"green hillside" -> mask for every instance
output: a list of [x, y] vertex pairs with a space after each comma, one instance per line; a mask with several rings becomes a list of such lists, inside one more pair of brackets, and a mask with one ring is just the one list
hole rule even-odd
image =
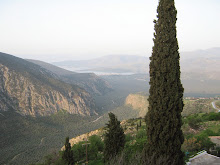
[[[182, 130], [183, 130], [185, 140], [182, 146], [182, 150], [185, 154], [185, 161], [187, 162], [189, 158], [196, 154], [198, 151], [204, 150], [209, 151], [210, 148], [212, 148], [211, 154], [218, 156], [220, 156], [218, 152], [219, 148], [215, 146], [218, 145], [211, 140], [211, 137], [216, 136], [220, 136], [220, 113], [210, 112], [212, 113], [201, 113], [190, 115], [186, 117], [182, 118], [183, 122]], [[138, 118], [121, 121], [121, 125], [126, 136], [126, 143], [122, 154], [117, 157], [108, 163], [116, 165], [127, 164], [125, 165], [142, 164], [143, 162], [142, 151], [147, 141], [146, 132], [146, 124], [144, 119]], [[89, 165], [94, 165], [98, 164], [100, 165], [104, 165], [103, 158], [103, 145], [104, 145], [102, 141], [106, 130], [105, 126], [104, 128], [99, 129], [92, 134], [87, 134], [90, 145], [88, 147], [88, 155]], [[84, 144], [88, 141], [81, 140], [76, 143], [72, 144], [72, 148], [75, 160], [77, 164], [81, 164], [85, 163], [86, 154], [86, 150]], [[52, 153], [45, 158], [45, 162], [40, 165], [46, 165], [51, 164], [48, 162], [60, 162], [62, 153], [58, 154]], [[70, 141], [74, 141], [74, 138], [70, 140]]]
[[78, 135], [98, 128], [102, 126], [90, 122], [96, 118], [88, 117], [84, 117], [77, 115], [71, 115], [65, 111], [61, 111], [58, 113], [50, 116], [44, 117], [34, 117], [28, 116], [24, 117], [12, 111], [7, 112], [1, 112], [0, 119], [0, 142], [0, 156], [1, 154], [0, 165], [5, 163], [13, 165], [29, 164], [35, 162], [37, 162], [41, 160], [43, 156], [50, 152], [60, 150], [63, 144], [63, 139], [67, 136], [73, 137]]
[[[0, 130], [2, 133], [0, 136], [1, 145], [0, 143], [0, 155], [4, 155], [0, 160], [0, 164], [8, 163], [12, 165], [17, 164], [27, 164], [42, 161], [44, 156], [54, 152], [58, 152], [63, 145], [65, 137], [68, 136], [71, 138], [105, 126], [105, 123], [109, 120], [107, 112], [111, 111], [117, 116], [119, 120], [130, 119], [130, 123], [132, 126], [131, 130], [135, 130], [139, 119], [133, 121], [132, 118], [138, 118], [141, 112], [145, 112], [147, 104], [147, 95], [144, 93], [139, 93], [129, 94], [125, 87], [118, 91], [111, 92], [101, 98], [101, 96], [97, 96], [96, 104], [99, 100], [99, 105], [103, 113], [102, 116], [84, 117], [76, 115], [71, 115], [63, 111], [47, 117], [36, 117], [38, 118], [27, 116], [25, 117], [11, 111], [7, 112], [1, 112], [0, 117]], [[197, 113], [203, 113], [215, 111], [211, 106], [212, 99], [185, 99], [184, 113], [183, 111], [184, 116]], [[218, 126], [212, 121], [207, 121], [203, 128], [209, 128], [217, 132]], [[183, 119], [186, 124], [183, 127], [184, 131], [187, 135], [191, 136], [189, 131], [192, 130], [188, 123], [187, 118]], [[137, 148], [139, 144], [143, 145], [145, 139], [140, 138], [139, 143], [133, 146], [128, 145], [129, 150], [133, 147]], [[138, 136], [144, 137], [144, 127], [138, 131], [141, 131]], [[128, 98], [131, 97], [130, 101], [130, 105], [126, 104], [126, 98]], [[197, 133], [204, 129], [201, 128], [192, 133]], [[127, 139], [135, 139], [127, 134]], [[129, 131], [130, 126], [126, 126], [126, 130]], [[194, 121], [190, 121], [191, 127]], [[195, 125], [199, 125], [197, 120]], [[132, 141], [129, 142], [133, 144]]]

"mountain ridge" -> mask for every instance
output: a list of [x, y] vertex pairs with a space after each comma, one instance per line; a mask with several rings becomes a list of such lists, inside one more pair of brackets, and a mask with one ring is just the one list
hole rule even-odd
[[41, 116], [49, 115], [57, 112], [61, 110], [65, 110], [69, 113], [74, 114], [87, 115], [91, 115], [96, 114], [95, 110], [95, 106], [94, 102], [89, 93], [77, 85], [69, 84], [59, 80], [56, 75], [49, 71], [23, 59], [4, 53], [0, 53], [0, 94], [1, 98], [0, 103], [0, 109], [3, 111], [14, 110], [22, 115]]
[[[72, 70], [78, 70], [84, 72], [84, 71], [105, 72], [124, 73], [122, 72], [135, 73], [149, 73], [149, 67], [150, 59], [146, 56], [136, 56], [128, 55], [124, 56], [120, 55], [112, 55], [110, 56], [106, 56], [90, 60], [72, 61], [64, 62], [66, 61], [53, 63], [54, 64], [61, 67]], [[180, 60], [181, 72], [190, 76], [190, 73], [202, 74], [205, 77], [214, 80], [220, 80], [219, 76], [217, 76], [220, 72], [220, 47], [217, 47], [204, 50], [189, 51], [185, 52], [180, 52]]]
[[79, 73], [70, 71], [56, 66], [42, 61], [29, 59], [25, 59], [28, 61], [38, 65], [45, 69], [46, 69], [50, 71], [54, 74], [61, 80], [67, 83], [71, 84], [75, 84], [83, 88], [91, 94], [100, 95], [102, 95], [112, 90], [112, 89], [108, 82], [101, 78], [96, 75], [97, 74], [91, 73]]

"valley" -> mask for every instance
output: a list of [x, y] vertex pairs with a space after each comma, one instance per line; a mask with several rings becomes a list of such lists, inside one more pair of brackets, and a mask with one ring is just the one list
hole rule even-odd
[[[147, 95], [144, 93], [137, 93], [133, 94], [129, 94], [125, 99], [121, 94], [121, 101], [115, 102], [118, 104], [112, 104], [113, 96], [108, 103], [106, 98], [105, 100], [107, 110], [103, 108], [102, 115], [98, 116], [86, 116], [72, 115], [64, 111], [50, 116], [34, 118], [35, 117], [23, 117], [18, 114], [6, 112], [1, 113], [6, 117], [0, 116], [1, 120], [1, 131], [5, 135], [0, 137], [2, 142], [1, 145], [2, 150], [0, 154], [4, 155], [4, 160], [0, 163], [15, 164], [34, 163], [43, 161], [42, 158], [50, 153], [59, 151], [62, 146], [63, 146], [65, 137], [68, 136], [72, 138], [85, 133], [101, 128], [105, 126], [109, 119], [107, 113], [111, 111], [117, 116], [120, 121], [138, 117], [146, 112], [146, 108], [147, 102], [142, 102], [143, 98], [147, 98]], [[185, 105], [183, 113], [183, 116], [187, 116], [191, 114], [213, 112], [217, 111], [212, 107], [211, 103], [214, 99], [206, 99], [192, 98], [190, 99], [185, 99]], [[138, 106], [136, 106], [136, 102], [141, 102]], [[110, 96], [106, 97], [110, 99]], [[7, 141], [9, 143], [4, 143]]]
[[87, 1], [56, 1], [51, 0], [45, 1], [40, 0], [30, 1], [10, 1], [2, 0], [0, 4], [0, 115], [0, 165], [175, 165], [220, 164], [220, 48], [219, 17], [220, 1], [192, 1], [190, 4], [186, 1], [165, 0], [151, 1]]
[[[108, 120], [108, 112], [112, 112], [117, 116], [119, 120], [127, 120], [133, 118], [144, 117], [148, 109], [148, 105], [149, 75], [142, 73], [129, 74], [103, 75], [98, 76], [93, 73], [78, 73], [66, 70], [50, 64], [34, 60], [29, 60], [15, 59], [11, 56], [11, 60], [6, 63], [1, 57], [0, 64], [2, 65], [1, 80], [1, 97], [11, 102], [4, 102], [1, 98], [0, 125], [0, 129], [1, 133], [0, 138], [0, 164], [14, 165], [27, 164], [42, 162], [44, 156], [60, 150], [64, 143], [65, 138], [68, 136], [72, 138], [85, 133], [104, 127]], [[220, 107], [217, 99], [220, 93], [219, 86], [219, 80], [215, 76], [209, 79], [206, 75], [194, 73], [183, 73], [182, 80], [185, 89], [184, 98], [184, 109], [181, 115], [186, 117], [193, 114], [203, 113], [218, 112], [213, 106], [211, 102], [215, 101], [216, 107]], [[76, 95], [73, 97], [69, 97], [67, 103], [73, 99], [71, 104], [77, 106], [77, 102], [79, 106], [77, 113], [72, 113], [66, 108], [59, 103], [67, 97], [70, 90]], [[38, 95], [43, 95], [46, 90], [55, 91], [61, 95], [49, 95], [44, 97], [48, 99], [47, 107], [42, 108], [38, 105], [38, 101], [33, 99]], [[5, 84], [4, 71], [6, 66], [9, 70], [15, 70], [7, 73], [11, 78]], [[85, 101], [85, 104], [81, 101], [76, 100], [76, 96]], [[12, 66], [13, 59], [17, 65]], [[20, 85], [27, 81], [27, 85]], [[25, 113], [21, 111], [27, 108]], [[30, 103], [27, 98], [32, 99]], [[33, 68], [33, 70], [28, 70], [28, 68]], [[128, 65], [122, 64], [123, 67]], [[62, 99], [58, 97], [62, 96]]]

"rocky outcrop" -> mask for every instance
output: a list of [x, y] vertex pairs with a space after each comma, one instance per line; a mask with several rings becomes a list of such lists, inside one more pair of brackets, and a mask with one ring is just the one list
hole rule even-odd
[[125, 101], [125, 105], [129, 105], [132, 106], [133, 109], [139, 112], [139, 116], [142, 117], [144, 117], [146, 114], [148, 110], [149, 103], [148, 102], [148, 96], [141, 94], [129, 94], [126, 99]]
[[[89, 137], [94, 135], [103, 136], [105, 131], [103, 130], [105, 129], [98, 129], [100, 130], [95, 130], [88, 133], [83, 134], [69, 140], [69, 144], [70, 142], [71, 146], [75, 146], [73, 145], [83, 141], [88, 141]], [[63, 150], [65, 149], [65, 146], [64, 146], [60, 149]]]
[[88, 92], [81, 88], [62, 82], [59, 80], [53, 79], [45, 70], [36, 71], [36, 67], [34, 74], [27, 70], [18, 71], [12, 67], [8, 64], [8, 62], [6, 66], [1, 60], [0, 63], [0, 111], [14, 110], [22, 115], [43, 116], [49, 115], [57, 112], [61, 110], [66, 110], [69, 114], [90, 115], [96, 114], [95, 110], [95, 106], [93, 100]]
[[[72, 147], [76, 144], [80, 142], [87, 141], [88, 141], [91, 136], [95, 135], [99, 136], [103, 141], [104, 139], [105, 134], [108, 128], [104, 127], [99, 129], [83, 134], [80, 135], [70, 139], [69, 142], [70, 143]], [[143, 125], [145, 125], [144, 119], [131, 119], [127, 120], [124, 120], [120, 122], [120, 124], [122, 127], [124, 131], [125, 135], [129, 134], [134, 137], [136, 136], [138, 131], [137, 130], [137, 123], [139, 126], [141, 120]], [[65, 146], [64, 146], [60, 149], [63, 150], [65, 149]]]

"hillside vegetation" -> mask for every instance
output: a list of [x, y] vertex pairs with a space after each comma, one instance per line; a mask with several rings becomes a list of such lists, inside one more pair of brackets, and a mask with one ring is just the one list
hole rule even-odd
[[[216, 145], [210, 138], [214, 136], [220, 136], [220, 113], [210, 112], [212, 113], [204, 113], [194, 114], [183, 118], [183, 123], [184, 123], [182, 127], [185, 139], [184, 143], [182, 146], [182, 150], [185, 154], [185, 161], [188, 161], [189, 158], [198, 152], [204, 149], [208, 151], [212, 148], [211, 153], [212, 154], [219, 156], [220, 150]], [[131, 165], [141, 163], [142, 159], [142, 151], [144, 147], [147, 142], [146, 131], [146, 124], [144, 120], [145, 119], [138, 118], [134, 119], [125, 120], [121, 121], [121, 125], [123, 129], [126, 136], [126, 142], [125, 147], [122, 154], [115, 159], [111, 159], [110, 163], [116, 165], [122, 164]], [[94, 165], [98, 164], [100, 165], [104, 164], [103, 159], [103, 139], [106, 131], [106, 127], [104, 127], [86, 134], [81, 135], [71, 139], [70, 141], [72, 148], [74, 157], [77, 164], [81, 164], [85, 163], [86, 159], [86, 153], [85, 144], [89, 142], [88, 149], [88, 159], [90, 165]], [[53, 153], [45, 157], [45, 162], [40, 165], [48, 165], [53, 162], [58, 162], [62, 160], [61, 158], [62, 152], [58, 153]], [[63, 151], [66, 148], [62, 148]]]
[[96, 120], [96, 117], [82, 116], [78, 115], [70, 114], [65, 111], [60, 111], [57, 113], [50, 116], [40, 117], [23, 116], [13, 111], [8, 111], [6, 112], [1, 112], [0, 119], [0, 142], [0, 164], [17, 165], [25, 164], [29, 164], [35, 162], [41, 161], [44, 155], [46, 155], [51, 152], [59, 150], [63, 144], [63, 140], [67, 136], [73, 137], [99, 128], [103, 126], [103, 125], [91, 121]]
[[[147, 100], [147, 95], [143, 93], [138, 93], [130, 94], [124, 98], [120, 97], [120, 92], [114, 100], [119, 101], [113, 103], [111, 99], [109, 104], [105, 105], [104, 103], [109, 103], [107, 99], [103, 104], [103, 114], [100, 116], [92, 116], [90, 117], [86, 116], [72, 115], [63, 110], [50, 116], [44, 117], [37, 117], [37, 118], [29, 116], [24, 117], [12, 111], [5, 112], [1, 112], [0, 117], [0, 130], [3, 134], [0, 134], [0, 141], [3, 141], [0, 145], [0, 156], [1, 154], [0, 164], [6, 163], [10, 165], [35, 163], [43, 161], [43, 157], [49, 153], [54, 153], [60, 150], [64, 144], [64, 140], [67, 135], [72, 138], [91, 131], [101, 128], [101, 131], [109, 119], [107, 112], [111, 111], [117, 116], [120, 121], [124, 120], [128, 120], [132, 126], [127, 125], [123, 127], [126, 133], [132, 135], [136, 129], [139, 119], [135, 122], [132, 118], [139, 118], [141, 111], [142, 113], [146, 110]], [[185, 109], [186, 115], [201, 112], [207, 113], [207, 112], [216, 111], [210, 107], [210, 109], [206, 108], [211, 105], [211, 100], [197, 99], [199, 100], [185, 100]], [[187, 126], [187, 124], [183, 127], [186, 134], [197, 133], [198, 130], [190, 128], [201, 124], [200, 120], [195, 122], [191, 119], [190, 123], [191, 127]], [[218, 127], [213, 125], [215, 121], [210, 121], [210, 125], [206, 124], [204, 128], [209, 127], [217, 131]], [[144, 144], [146, 139], [141, 139], [139, 143]], [[145, 131], [140, 132], [140, 134], [144, 135]], [[129, 105], [125, 102], [129, 99]], [[137, 102], [143, 103], [138, 106]], [[198, 128], [202, 130], [204, 127]], [[142, 121], [142, 126], [145, 124]], [[128, 134], [128, 139], [131, 137]]]

